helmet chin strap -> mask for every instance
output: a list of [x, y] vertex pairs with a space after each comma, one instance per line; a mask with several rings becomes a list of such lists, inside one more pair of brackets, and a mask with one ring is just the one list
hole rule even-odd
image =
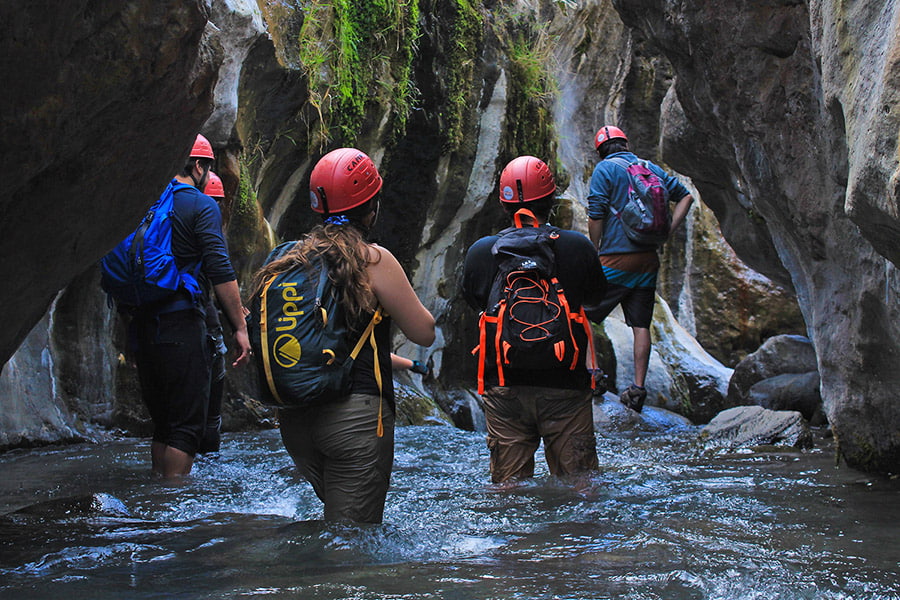
[[371, 222], [371, 227], [373, 227], [377, 222], [380, 212], [380, 198], [376, 195], [374, 211], [374, 216]]
[[[204, 186], [200, 185], [203, 184], [206, 177], [209, 171], [208, 169], [203, 171], [201, 175], [199, 180], [196, 179], [194, 175], [194, 169], [192, 169], [190, 175], [191, 180], [196, 188], [202, 191]], [[199, 161], [195, 161], [195, 166], [199, 165]]]

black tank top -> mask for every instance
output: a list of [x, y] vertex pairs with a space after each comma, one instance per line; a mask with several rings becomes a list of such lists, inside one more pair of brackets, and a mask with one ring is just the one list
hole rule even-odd
[[[382, 397], [394, 408], [394, 393], [391, 362], [390, 331], [391, 321], [390, 317], [385, 317], [375, 328], [375, 337], [378, 350], [378, 356], [382, 382]], [[379, 396], [379, 391], [374, 372], [374, 354], [370, 341], [366, 341], [351, 369], [352, 381], [351, 392]], [[368, 324], [372, 315], [368, 314], [350, 329], [353, 331], [351, 338], [354, 345]]]

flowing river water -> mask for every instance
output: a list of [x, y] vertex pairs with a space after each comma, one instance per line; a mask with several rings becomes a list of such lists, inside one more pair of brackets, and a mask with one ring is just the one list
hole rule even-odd
[[711, 454], [695, 445], [696, 431], [688, 429], [669, 434], [598, 436], [600, 471], [577, 484], [550, 477], [540, 461], [535, 480], [506, 488], [490, 484], [484, 434], [434, 426], [398, 428], [393, 478], [383, 526], [355, 526], [321, 522], [321, 506], [308, 484], [296, 477], [277, 431], [226, 435], [221, 454], [199, 458], [192, 476], [178, 488], [149, 477], [149, 441], [132, 439], [52, 449], [15, 450], [0, 456], [0, 598], [122, 599], [147, 598], [458, 599], [869, 599], [900, 599], [900, 481], [867, 476], [835, 465], [831, 451]]

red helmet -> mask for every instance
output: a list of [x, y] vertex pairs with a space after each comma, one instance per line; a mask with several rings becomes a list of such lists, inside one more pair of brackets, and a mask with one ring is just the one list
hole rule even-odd
[[216, 173], [209, 171], [208, 176], [208, 180], [204, 189], [203, 193], [215, 199], [224, 199], [225, 197], [223, 184], [221, 178]]
[[555, 180], [548, 166], [541, 160], [532, 156], [520, 156], [509, 162], [501, 173], [499, 198], [501, 202], [508, 203], [527, 202], [539, 199], [553, 193], [556, 189]]
[[202, 135], [198, 134], [191, 150], [190, 158], [202, 158], [215, 159], [212, 147], [209, 141]]
[[610, 125], [605, 125], [599, 129], [595, 136], [595, 149], [599, 148], [604, 143], [612, 139], [624, 139], [627, 143], [627, 138], [624, 132], [617, 127]]
[[319, 160], [310, 175], [310, 201], [312, 209], [316, 212], [326, 214], [341, 213], [361, 205], [376, 195], [382, 189], [383, 181], [374, 163], [368, 155], [354, 148], [339, 148], [328, 153]]

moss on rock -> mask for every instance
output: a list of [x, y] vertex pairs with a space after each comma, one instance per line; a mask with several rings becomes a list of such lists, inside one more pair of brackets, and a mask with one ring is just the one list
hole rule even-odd
[[309, 80], [309, 100], [319, 114], [318, 131], [311, 135], [310, 145], [323, 145], [333, 139], [354, 141], [362, 129], [369, 105], [387, 105], [391, 107], [395, 133], [402, 133], [416, 95], [416, 89], [411, 77], [415, 46], [419, 33], [419, 9], [417, 0], [373, 0], [369, 2], [354, 2], [350, 0], [314, 1], [308, 6], [298, 40], [300, 60]]

